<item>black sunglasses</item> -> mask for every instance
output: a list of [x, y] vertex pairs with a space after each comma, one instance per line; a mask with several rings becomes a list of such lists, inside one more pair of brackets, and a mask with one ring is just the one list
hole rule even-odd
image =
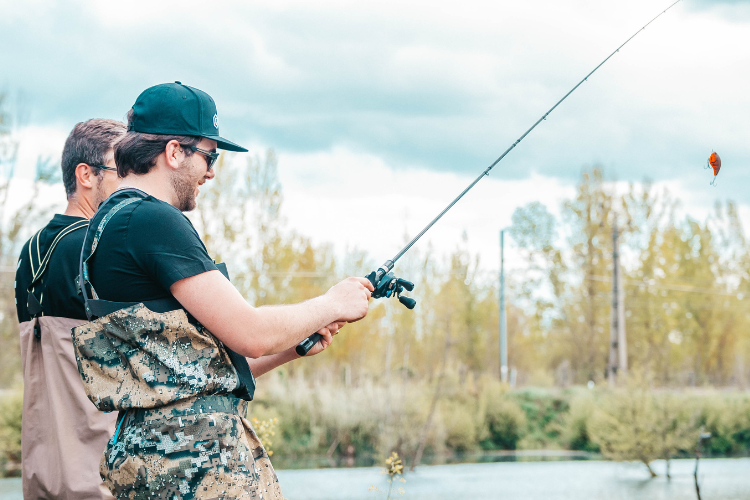
[[117, 172], [117, 169], [114, 167], [110, 167], [103, 165], [91, 165], [91, 167], [99, 169]]
[[187, 148], [204, 156], [206, 160], [207, 164], [207, 171], [211, 171], [213, 165], [219, 157], [221, 153], [206, 150], [193, 146], [189, 146], [181, 145], [182, 147]]

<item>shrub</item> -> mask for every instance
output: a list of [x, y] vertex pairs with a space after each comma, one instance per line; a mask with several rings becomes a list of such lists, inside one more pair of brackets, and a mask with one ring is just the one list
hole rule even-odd
[[747, 396], [721, 395], [701, 398], [695, 405], [699, 412], [699, 424], [704, 426], [707, 431], [711, 432], [712, 436], [708, 444], [708, 451], [713, 454], [730, 455], [750, 451], [750, 400]]
[[21, 460], [21, 434], [23, 398], [22, 391], [18, 390], [6, 395], [0, 398], [0, 476], [12, 475], [16, 475], [20, 470], [18, 466]]
[[593, 394], [589, 390], [582, 392], [575, 395], [571, 398], [569, 411], [563, 419], [563, 429], [561, 437], [562, 442], [568, 449], [585, 451], [590, 452], [600, 452], [599, 446], [591, 440], [590, 432], [591, 418], [595, 408], [595, 403]]
[[441, 412], [446, 431], [446, 446], [450, 449], [457, 452], [464, 452], [473, 450], [477, 448], [477, 443], [476, 422], [474, 418], [473, 405], [467, 405], [452, 401], [443, 401], [441, 405]]
[[595, 411], [590, 426], [591, 438], [600, 448], [602, 454], [607, 458], [619, 461], [640, 461], [646, 466], [652, 477], [656, 476], [649, 463], [657, 459], [666, 459], [669, 472], [669, 460], [679, 452], [694, 447], [697, 439], [695, 420], [683, 401], [667, 393], [655, 394], [642, 379], [635, 377], [629, 380], [626, 388], [610, 392], [603, 397]]
[[553, 448], [559, 447], [560, 435], [563, 429], [563, 416], [569, 411], [569, 405], [566, 399], [556, 391], [552, 392], [544, 390], [526, 390], [512, 394], [511, 398], [517, 402], [526, 415], [527, 431], [519, 444], [520, 448], [529, 449]]
[[498, 449], [515, 450], [519, 441], [523, 436], [527, 426], [526, 415], [519, 405], [512, 400], [505, 397], [499, 397], [488, 401], [485, 416], [485, 423], [487, 431], [487, 438], [482, 441], [482, 447], [486, 449]]

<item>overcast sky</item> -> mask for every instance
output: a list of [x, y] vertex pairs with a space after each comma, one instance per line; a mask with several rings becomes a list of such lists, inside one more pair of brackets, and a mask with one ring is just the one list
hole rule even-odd
[[[76, 122], [94, 117], [123, 118], [139, 93], [150, 85], [177, 80], [209, 92], [218, 104], [222, 135], [259, 152], [270, 146], [278, 151], [289, 225], [319, 241], [336, 241], [339, 247], [368, 248], [378, 261], [390, 257], [402, 243], [404, 231], [414, 234], [591, 69], [671, 2], [650, 0], [410, 1], [223, 1], [217, 2], [0, 0], [0, 87], [19, 97], [26, 118], [18, 135], [23, 139], [20, 169], [30, 171], [38, 154], [58, 156], [67, 133]], [[702, 218], [715, 199], [736, 199], [750, 220], [750, 123], [750, 2], [683, 0], [627, 45], [520, 144], [428, 237], [438, 249], [451, 250], [463, 230], [491, 268], [496, 262], [497, 230], [508, 224], [515, 207], [538, 199], [555, 211], [561, 198], [570, 195], [583, 167], [602, 165], [609, 179], [624, 182], [652, 179], [679, 195], [688, 213]], [[719, 152], [724, 163], [716, 189], [709, 187], [710, 175], [703, 167], [712, 148]]]

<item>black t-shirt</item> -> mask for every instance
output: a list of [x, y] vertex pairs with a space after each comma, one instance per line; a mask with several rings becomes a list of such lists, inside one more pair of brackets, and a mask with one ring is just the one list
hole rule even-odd
[[[105, 218], [109, 218], [97, 244], [96, 250], [88, 261], [88, 279], [100, 299], [105, 301], [129, 303], [174, 299], [169, 289], [177, 281], [213, 270], [218, 270], [192, 224], [177, 208], [140, 191], [124, 190], [114, 194], [102, 204], [92, 219], [83, 247], [84, 257], [90, 254], [97, 229]], [[227, 351], [238, 374], [241, 385], [232, 393], [243, 399], [251, 400], [255, 387], [255, 382], [246, 359], [227, 347]], [[120, 203], [129, 199], [136, 199], [113, 214], [111, 210]]]
[[120, 209], [107, 223], [94, 254], [88, 262], [89, 280], [100, 299], [117, 302], [139, 302], [171, 298], [170, 286], [179, 280], [217, 269], [191, 222], [174, 206], [138, 191], [124, 190], [113, 195], [101, 205], [91, 222], [84, 246], [84, 256], [90, 253], [96, 229], [112, 207], [129, 198], [139, 199]]
[[46, 227], [36, 236], [27, 241], [22, 250], [17, 265], [15, 284], [16, 308], [19, 322], [29, 321], [31, 317], [27, 303], [28, 295], [27, 290], [33, 279], [32, 262], [36, 270], [55, 239], [66, 228], [74, 224], [83, 228], [68, 233], [60, 239], [51, 255], [47, 269], [40, 283], [35, 286], [35, 296], [42, 301], [43, 315], [86, 320], [83, 298], [78, 293], [77, 279], [80, 253], [86, 231], [85, 225], [75, 223], [86, 222], [85, 218], [56, 214]]

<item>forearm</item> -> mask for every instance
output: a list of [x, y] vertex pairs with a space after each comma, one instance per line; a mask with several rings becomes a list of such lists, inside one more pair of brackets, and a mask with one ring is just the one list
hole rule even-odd
[[313, 333], [338, 319], [337, 312], [331, 303], [323, 297], [318, 297], [295, 305], [265, 306], [254, 308], [252, 312], [253, 332], [249, 332], [246, 336], [247, 341], [256, 343], [259, 353], [263, 358], [277, 354], [283, 354]]
[[283, 352], [257, 358], [247, 358], [248, 363], [253, 374], [257, 378], [280, 366], [296, 359], [300, 359], [293, 347]]
[[234, 287], [217, 271], [210, 271], [175, 282], [169, 289], [182, 306], [219, 339], [236, 352], [246, 357], [257, 358], [283, 352], [294, 346], [310, 335], [337, 321], [352, 322], [366, 316], [372, 284], [363, 278], [348, 278], [331, 288], [326, 294], [298, 304], [288, 305], [251, 307]]

